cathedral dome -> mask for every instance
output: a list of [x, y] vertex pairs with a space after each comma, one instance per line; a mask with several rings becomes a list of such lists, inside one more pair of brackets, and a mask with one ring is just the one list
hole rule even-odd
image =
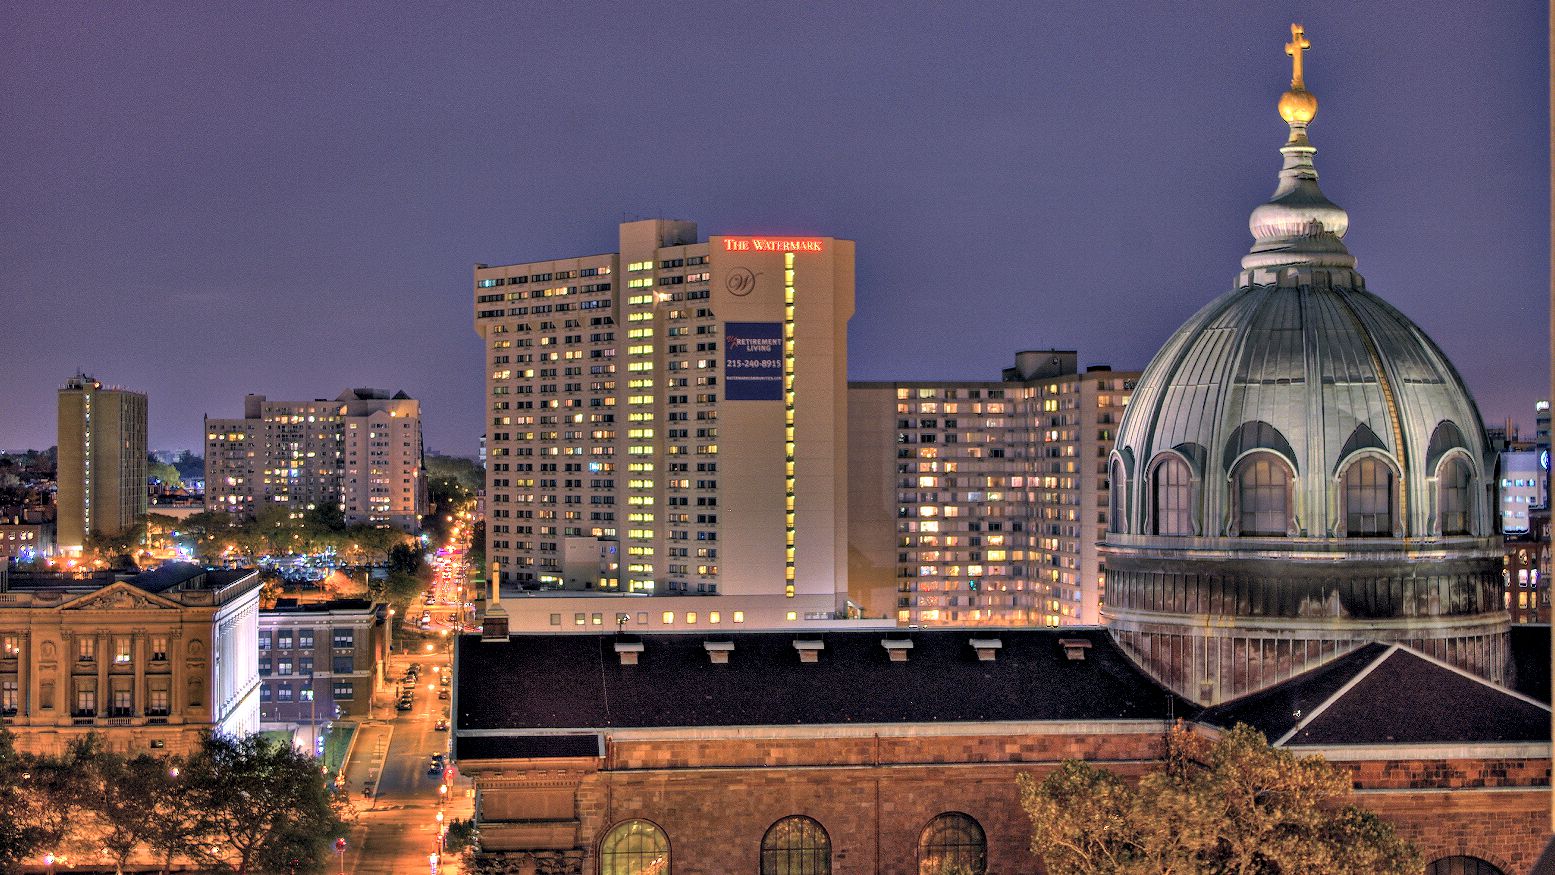
[[1494, 466], [1476, 406], [1449, 360], [1417, 325], [1367, 288], [1342, 240], [1349, 217], [1320, 190], [1307, 130], [1317, 104], [1300, 80], [1300, 52], [1309, 46], [1297, 25], [1287, 50], [1297, 59], [1296, 76], [1280, 107], [1290, 129], [1276, 191], [1250, 218], [1254, 242], [1233, 289], [1212, 301], [1172, 335], [1138, 380], [1108, 465], [1111, 497], [1104, 613], [1120, 642], [1177, 692], [1206, 703], [1252, 692], [1372, 640], [1401, 641], [1498, 681], [1504, 671], [1506, 616], [1500, 609]]

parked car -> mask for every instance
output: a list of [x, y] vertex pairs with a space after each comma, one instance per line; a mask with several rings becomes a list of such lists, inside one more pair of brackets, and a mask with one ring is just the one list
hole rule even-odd
[[434, 729], [436, 731], [449, 731], [449, 721], [445, 718], [440, 718], [435, 722]]
[[410, 711], [413, 707], [413, 702], [408, 699], [400, 699], [396, 704], [396, 711]]
[[446, 700], [450, 699], [450, 690], [446, 688], [440, 688], [437, 696], [439, 700]]

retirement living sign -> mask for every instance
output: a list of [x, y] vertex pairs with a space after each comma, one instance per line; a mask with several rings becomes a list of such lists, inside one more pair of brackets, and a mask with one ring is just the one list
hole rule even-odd
[[724, 349], [724, 395], [727, 400], [782, 401], [782, 324], [777, 322], [729, 322], [725, 324]]

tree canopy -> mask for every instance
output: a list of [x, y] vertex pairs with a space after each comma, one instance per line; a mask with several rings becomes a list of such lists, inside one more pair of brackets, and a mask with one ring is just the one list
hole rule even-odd
[[326, 861], [330, 842], [341, 833], [344, 800], [331, 791], [317, 761], [289, 745], [256, 736], [237, 738], [210, 734], [190, 757], [125, 756], [107, 751], [93, 735], [73, 744], [60, 756], [32, 756], [15, 753], [10, 734], [0, 727], [0, 801], [7, 815], [0, 818], [0, 871], [12, 871], [50, 852], [78, 861], [108, 859], [119, 872], [137, 855], [158, 859], [166, 870], [178, 859], [199, 865], [203, 870], [245, 873], [318, 872]]
[[1214, 740], [1179, 727], [1170, 734], [1165, 769], [1145, 775], [1136, 785], [1109, 771], [1078, 761], [1067, 761], [1040, 781], [1027, 774], [1020, 777], [1021, 802], [1033, 822], [1032, 850], [1048, 871], [1092, 875], [1413, 875], [1424, 866], [1416, 850], [1396, 835], [1391, 825], [1370, 811], [1348, 803], [1351, 785], [1346, 773], [1317, 756], [1301, 757], [1269, 745], [1262, 734], [1244, 724]]

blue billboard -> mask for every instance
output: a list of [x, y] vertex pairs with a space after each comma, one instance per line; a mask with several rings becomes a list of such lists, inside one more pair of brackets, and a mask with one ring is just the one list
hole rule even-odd
[[777, 401], [783, 399], [782, 370], [782, 324], [775, 322], [727, 322], [724, 331], [724, 399], [731, 400]]

